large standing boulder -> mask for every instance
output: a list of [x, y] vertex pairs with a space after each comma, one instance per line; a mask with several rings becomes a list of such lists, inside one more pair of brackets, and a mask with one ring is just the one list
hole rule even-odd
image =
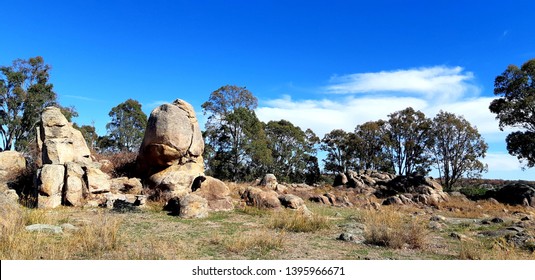
[[15, 151], [5, 151], [0, 153], [0, 183], [7, 183], [17, 179], [17, 177], [25, 171], [26, 167], [26, 160], [22, 154]]
[[176, 99], [172, 104], [163, 104], [154, 109], [150, 114], [138, 158], [138, 163], [142, 171], [150, 173], [156, 170], [175, 165], [185, 166], [185, 171], [193, 173], [204, 173], [204, 168], [202, 158], [202, 154], [204, 150], [204, 143], [201, 132], [193, 107], [188, 103], [180, 99]]
[[137, 160], [138, 170], [147, 179], [147, 184], [154, 195], [161, 198], [182, 197], [191, 193], [195, 178], [204, 175], [204, 165], [202, 155], [204, 148], [204, 143], [197, 119], [192, 106], [181, 99], [177, 99], [171, 104], [162, 104], [152, 111], [147, 124], [143, 141], [141, 145]]

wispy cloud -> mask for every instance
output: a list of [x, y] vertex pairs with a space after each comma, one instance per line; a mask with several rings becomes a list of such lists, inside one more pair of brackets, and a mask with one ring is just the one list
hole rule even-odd
[[467, 72], [461, 67], [433, 66], [413, 69], [352, 74], [340, 76], [335, 76], [330, 79], [330, 85], [326, 86], [327, 93], [340, 94], [368, 94], [372, 93], [403, 94], [417, 95], [429, 99], [452, 100], [468, 94], [475, 95], [479, 94], [479, 88], [470, 83], [474, 76], [472, 72]]
[[152, 110], [158, 106], [163, 104], [170, 103], [172, 103], [171, 102], [163, 100], [154, 100], [156, 101], [152, 101], [149, 103], [143, 104], [141, 105], [145, 107], [144, 109], [148, 110]]
[[508, 36], [509, 34], [509, 30], [505, 30], [505, 32], [504, 30], [500, 38], [501, 40]]
[[92, 98], [84, 96], [72, 95], [60, 95], [63, 97], [74, 99], [83, 100], [81, 101], [96, 102], [103, 102], [103, 100]]
[[517, 158], [508, 154], [504, 153], [488, 153], [486, 157], [482, 161], [488, 165], [488, 168], [494, 172], [498, 172], [503, 171], [501, 172], [516, 171], [521, 170], [523, 164], [519, 162]]

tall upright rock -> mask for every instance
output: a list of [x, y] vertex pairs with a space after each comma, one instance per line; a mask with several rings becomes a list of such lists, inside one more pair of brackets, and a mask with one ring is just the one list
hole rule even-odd
[[189, 192], [195, 178], [204, 174], [204, 167], [202, 155], [204, 148], [204, 143], [199, 125], [193, 107], [188, 103], [178, 98], [171, 104], [162, 104], [151, 112], [137, 161], [140, 172], [149, 177], [149, 185], [160, 190], [168, 190], [176, 195], [181, 196]]
[[[176, 203], [177, 207], [188, 207], [189, 203], [186, 203], [193, 193], [207, 200], [208, 210], [215, 211], [223, 211], [233, 209], [228, 188], [224, 183], [216, 179], [204, 175], [204, 165], [203, 160], [204, 142], [196, 115], [192, 106], [183, 100], [177, 99], [173, 103], [160, 105], [151, 112], [137, 159], [138, 170], [146, 179], [148, 186], [153, 192], [166, 199], [175, 198], [182, 202]], [[176, 213], [187, 213], [187, 210], [182, 209]]]
[[38, 130], [38, 146], [41, 155], [42, 167], [38, 170], [35, 182], [38, 193], [38, 208], [52, 208], [63, 205], [83, 206], [88, 199], [97, 199], [99, 195], [110, 191], [110, 177], [100, 170], [100, 164], [92, 162], [90, 151], [80, 131], [74, 128], [61, 112], [59, 108], [47, 106], [41, 116], [41, 124]]

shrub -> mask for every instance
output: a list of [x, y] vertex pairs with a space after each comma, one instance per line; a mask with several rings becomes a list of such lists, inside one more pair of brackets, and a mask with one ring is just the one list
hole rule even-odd
[[113, 178], [122, 177], [135, 177], [136, 171], [136, 163], [137, 153], [133, 152], [121, 151], [122, 152], [112, 153], [96, 154], [95, 156], [97, 161], [101, 162], [105, 160], [109, 161], [110, 164], [103, 164], [101, 170], [109, 175]]

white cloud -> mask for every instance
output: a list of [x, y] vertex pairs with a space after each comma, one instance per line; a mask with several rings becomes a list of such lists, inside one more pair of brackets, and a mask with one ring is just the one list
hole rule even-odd
[[462, 67], [435, 66], [414, 69], [352, 74], [332, 77], [330, 81], [330, 85], [326, 87], [328, 93], [341, 94], [375, 93], [379, 92], [386, 93], [402, 93], [422, 96], [427, 99], [444, 100], [454, 100], [468, 94], [478, 94], [480, 89], [469, 82], [474, 78], [472, 72], [465, 72]]
[[361, 97], [359, 98], [351, 96], [337, 100], [322, 99], [320, 100], [302, 100], [296, 101], [292, 100], [290, 96], [284, 96], [283, 98], [267, 101], [265, 106], [259, 107], [256, 111], [258, 118], [265, 122], [272, 120], [286, 119], [299, 126], [304, 130], [310, 128], [320, 137], [334, 129], [343, 129], [347, 131], [353, 131], [356, 125], [369, 121], [381, 119], [386, 119], [388, 114], [405, 108], [411, 106], [418, 108], [427, 107], [426, 101], [421, 99], [410, 97]]
[[71, 98], [72, 99], [76, 99], [84, 101], [95, 102], [102, 102], [102, 100], [92, 98], [84, 96], [74, 95], [61, 95], [61, 97]]
[[502, 153], [488, 153], [482, 161], [487, 164], [488, 164], [488, 168], [494, 172], [500, 172], [505, 171], [505, 172], [522, 170], [522, 165], [517, 158], [508, 154]]

